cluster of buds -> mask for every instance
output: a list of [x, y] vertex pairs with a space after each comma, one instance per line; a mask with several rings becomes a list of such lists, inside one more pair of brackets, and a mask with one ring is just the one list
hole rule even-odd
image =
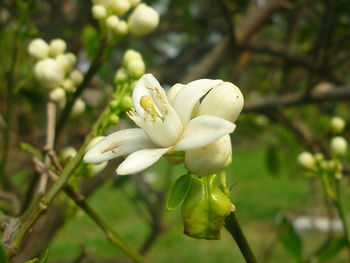
[[135, 50], [129, 49], [124, 53], [123, 60], [123, 66], [116, 72], [114, 80], [116, 85], [125, 82], [129, 80], [134, 80], [138, 79], [145, 73], [145, 69], [146, 67], [141, 54]]
[[[53, 39], [48, 43], [38, 37], [30, 42], [28, 48], [28, 52], [33, 58], [37, 60], [34, 69], [35, 77], [42, 86], [51, 89], [49, 96], [51, 100], [57, 103], [62, 107], [65, 105], [66, 101], [67, 93], [75, 92], [76, 88], [82, 83], [83, 79], [82, 73], [74, 68], [77, 60], [74, 54], [66, 51], [67, 46], [65, 41], [61, 39]], [[85, 110], [85, 103], [80, 99], [76, 101], [76, 102], [73, 108], [73, 115], [78, 115]]]
[[[136, 36], [149, 34], [158, 26], [159, 20], [159, 14], [152, 8], [143, 3], [140, 3], [140, 0], [93, 0], [92, 14], [94, 18], [98, 20], [113, 34], [119, 36], [123, 36], [129, 33]], [[128, 14], [128, 18], [124, 17]]]

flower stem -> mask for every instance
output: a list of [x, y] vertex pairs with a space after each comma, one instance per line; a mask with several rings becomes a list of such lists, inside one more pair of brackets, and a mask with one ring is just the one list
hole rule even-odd
[[234, 239], [240, 250], [247, 263], [257, 263], [257, 261], [253, 253], [245, 236], [236, 217], [235, 213], [232, 210], [230, 214], [226, 219], [225, 222], [225, 228], [229, 231], [231, 235]]

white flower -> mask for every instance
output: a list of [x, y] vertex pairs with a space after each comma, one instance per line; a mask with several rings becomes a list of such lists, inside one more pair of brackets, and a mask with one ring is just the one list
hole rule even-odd
[[91, 12], [92, 10], [92, 15], [95, 19], [99, 20], [103, 19], [107, 16], [107, 12], [106, 8], [102, 5], [93, 5], [92, 9]]
[[331, 141], [331, 145], [330, 146], [332, 153], [336, 154], [337, 155], [344, 155], [346, 153], [347, 149], [347, 142], [344, 137], [339, 136], [335, 136]]
[[133, 174], [141, 171], [152, 165], [168, 152], [183, 151], [204, 147], [216, 141], [226, 135], [232, 132], [235, 128], [234, 124], [221, 118], [215, 116], [203, 115], [191, 119], [194, 107], [203, 96], [214, 87], [223, 82], [219, 80], [202, 79], [194, 81], [184, 86], [177, 94], [172, 104], [170, 104], [164, 91], [157, 80], [150, 74], [145, 74], [137, 83], [133, 91], [132, 99], [134, 108], [128, 115], [140, 128], [129, 129], [118, 131], [108, 136], [97, 144], [85, 154], [84, 161], [88, 163], [100, 163], [119, 156], [130, 155], [117, 167], [117, 173], [121, 175]]
[[31, 56], [37, 59], [43, 59], [49, 56], [49, 45], [42, 39], [40, 39], [38, 38], [31, 41], [28, 47], [28, 52], [30, 55]]
[[60, 54], [63, 54], [65, 52], [66, 48], [67, 47], [66, 42], [61, 39], [53, 39], [55, 40], [51, 40], [50, 45], [50, 54], [55, 57]]
[[48, 58], [38, 61], [35, 66], [34, 71], [36, 78], [43, 86], [51, 88], [56, 87], [62, 82], [64, 77], [64, 73], [61, 66], [60, 65], [55, 59], [49, 58]]
[[152, 8], [143, 3], [138, 5], [129, 17], [128, 19], [128, 23], [130, 32], [134, 35], [143, 35], [147, 34], [151, 32], [158, 26], [159, 20], [159, 14]]
[[338, 117], [333, 117], [331, 120], [331, 127], [334, 133], [339, 133], [343, 132], [343, 131], [345, 127], [345, 122], [342, 118]]
[[309, 152], [302, 152], [297, 156], [297, 160], [298, 164], [304, 168], [309, 169], [313, 169], [315, 166], [316, 161], [313, 155]]
[[112, 6], [112, 10], [119, 16], [122, 16], [127, 13], [131, 6], [128, 0], [115, 0]]

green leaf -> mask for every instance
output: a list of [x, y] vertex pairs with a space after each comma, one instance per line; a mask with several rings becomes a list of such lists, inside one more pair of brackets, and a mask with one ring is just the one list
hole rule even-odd
[[279, 226], [279, 236], [280, 240], [285, 248], [290, 254], [292, 256], [298, 261], [300, 261], [302, 257], [302, 241], [299, 235], [286, 215], [282, 215], [280, 218], [278, 228]]
[[175, 210], [183, 201], [188, 193], [192, 183], [192, 179], [190, 174], [185, 174], [177, 179], [175, 183], [173, 185], [168, 196], [168, 197], [166, 205], [166, 209], [169, 211]]
[[37, 158], [37, 159], [41, 160], [43, 159], [42, 154], [40, 151], [28, 143], [22, 142], [20, 145], [21, 149], [30, 155]]
[[266, 153], [266, 157], [265, 162], [266, 160], [266, 165], [269, 171], [272, 175], [276, 175], [279, 173], [281, 165], [280, 164], [280, 159], [278, 153], [278, 149], [274, 146], [273, 145], [268, 148]]
[[38, 258], [35, 258], [31, 260], [24, 262], [27, 263], [47, 263], [48, 257], [48, 250], [46, 250], [41, 256], [38, 260]]
[[0, 242], [0, 262], [7, 263], [8, 263], [8, 262], [5, 250], [3, 247], [3, 246]]
[[343, 249], [346, 245], [347, 244], [345, 235], [339, 238], [331, 241], [319, 254], [316, 261], [314, 262], [323, 262], [330, 259], [338, 253], [339, 253], [341, 249]]

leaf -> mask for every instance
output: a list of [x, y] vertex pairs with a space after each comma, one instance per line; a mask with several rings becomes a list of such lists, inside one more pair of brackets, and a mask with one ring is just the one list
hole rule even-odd
[[21, 142], [20, 146], [22, 150], [29, 154], [30, 155], [37, 158], [37, 159], [42, 160], [43, 158], [41, 152], [37, 149], [28, 143], [22, 142]]
[[316, 261], [314, 262], [323, 262], [331, 258], [341, 251], [341, 249], [345, 247], [347, 243], [346, 241], [346, 237], [344, 236], [343, 236], [339, 238], [331, 241], [319, 254]]
[[183, 201], [188, 193], [192, 183], [192, 178], [190, 174], [185, 174], [177, 179], [175, 183], [173, 185], [168, 196], [167, 202], [166, 205], [166, 209], [169, 211], [175, 210]]
[[300, 261], [302, 257], [302, 241], [299, 235], [286, 215], [282, 215], [279, 221], [279, 236], [280, 240], [285, 248], [290, 254], [292, 256], [298, 261]]
[[266, 160], [266, 165], [269, 171], [272, 175], [276, 175], [279, 173], [280, 169], [280, 159], [278, 153], [278, 149], [274, 146], [273, 145], [268, 148], [266, 153], [266, 157], [265, 162]]
[[31, 260], [24, 262], [27, 263], [47, 263], [48, 257], [48, 250], [46, 250], [41, 256], [38, 260], [38, 258], [35, 258]]
[[5, 263], [9, 263], [8, 262], [5, 250], [3, 247], [3, 246], [0, 242], [0, 262], [3, 263], [1, 262]]

